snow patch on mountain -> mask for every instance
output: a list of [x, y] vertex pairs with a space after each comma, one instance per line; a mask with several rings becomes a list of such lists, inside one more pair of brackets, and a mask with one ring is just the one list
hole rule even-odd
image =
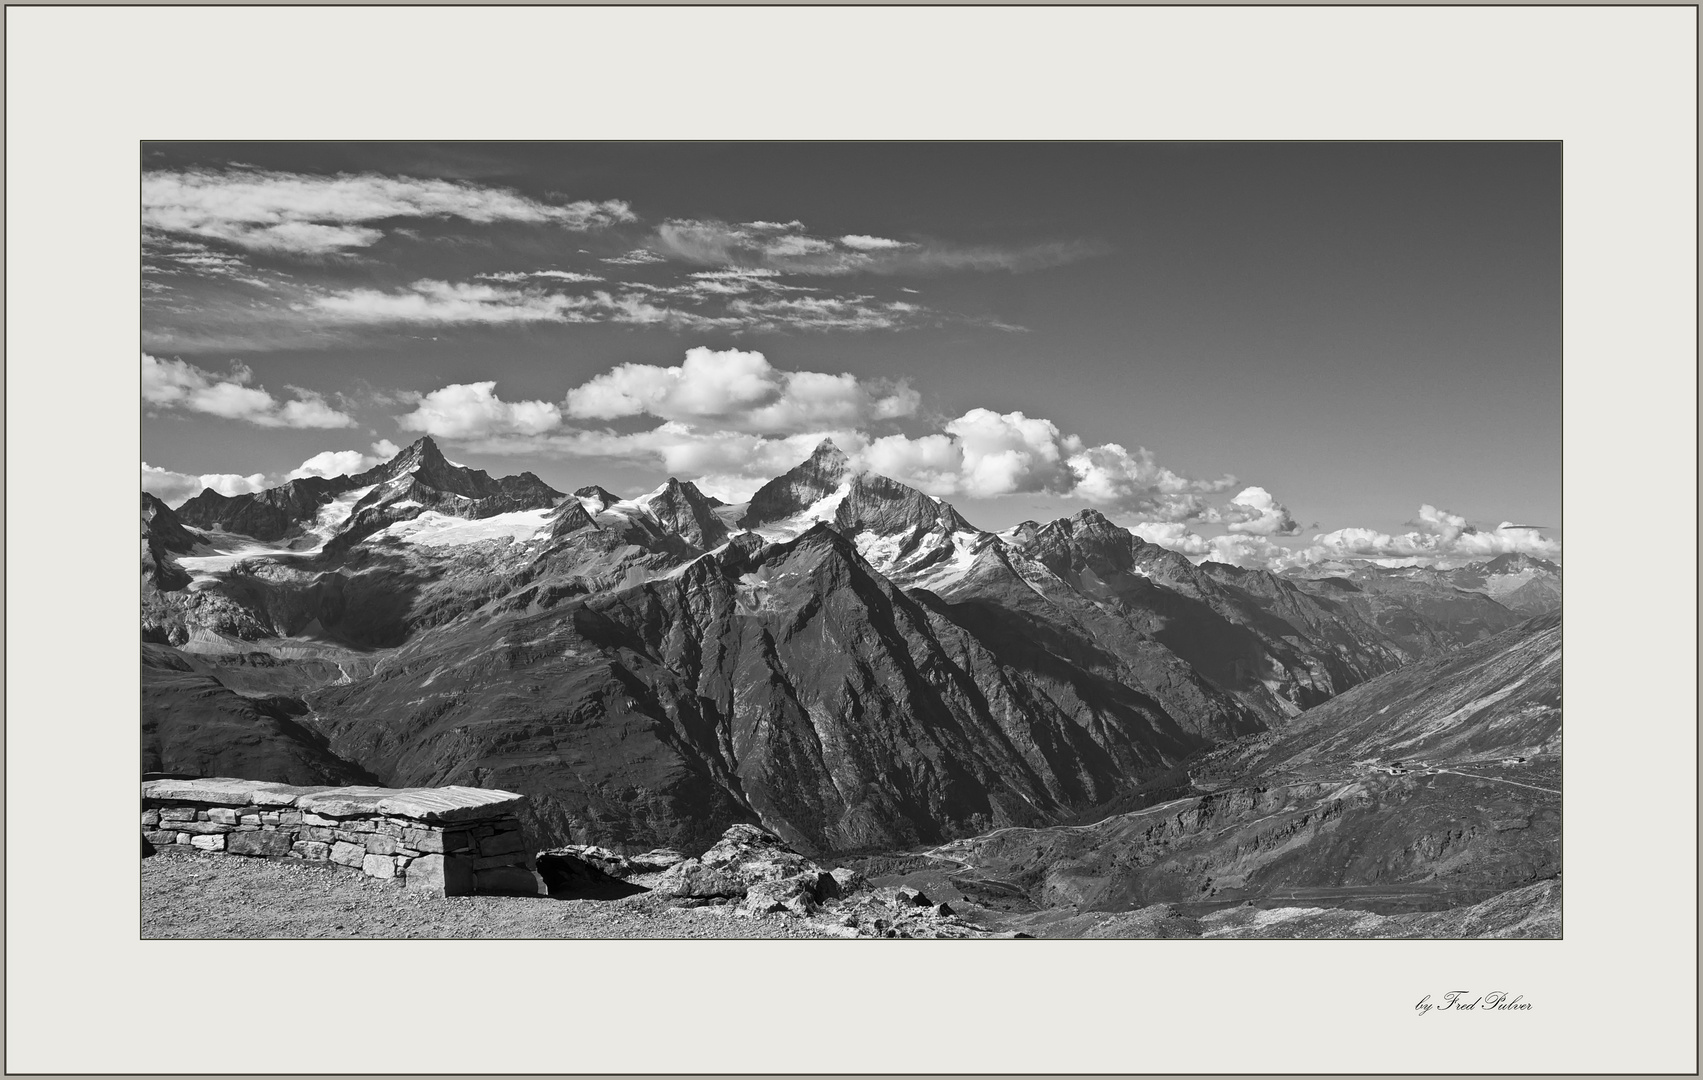
[[850, 491], [851, 484], [848, 480], [797, 514], [760, 525], [751, 530], [770, 542], [782, 542], [793, 539], [818, 523], [833, 523], [839, 507]]
[[349, 519], [356, 504], [374, 490], [378, 485], [369, 485], [340, 494], [318, 509], [314, 523], [306, 531], [320, 538], [319, 548]]
[[550, 508], [511, 512], [475, 520], [453, 517], [434, 511], [427, 511], [412, 519], [389, 525], [375, 536], [427, 547], [457, 546], [506, 539], [513, 543], [522, 543], [534, 540], [540, 532], [547, 531]]

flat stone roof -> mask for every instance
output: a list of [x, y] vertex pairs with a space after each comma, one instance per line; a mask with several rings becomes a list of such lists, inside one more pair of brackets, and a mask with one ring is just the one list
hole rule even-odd
[[448, 822], [483, 819], [516, 811], [524, 798], [522, 794], [494, 789], [449, 786], [394, 789], [379, 787], [305, 787], [235, 778], [207, 778], [191, 780], [157, 780], [142, 782], [143, 799], [205, 803], [220, 806], [246, 806], [291, 807], [323, 816], [336, 818], [389, 815], [429, 822]]

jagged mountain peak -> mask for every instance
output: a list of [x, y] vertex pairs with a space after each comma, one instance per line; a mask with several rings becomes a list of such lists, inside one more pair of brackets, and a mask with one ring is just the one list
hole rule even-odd
[[972, 528], [951, 505], [891, 478], [876, 473], [862, 473], [851, 479], [846, 496], [837, 508], [835, 521], [840, 527], [849, 531], [867, 530], [888, 533], [910, 528], [942, 526], [948, 533]]
[[849, 466], [850, 460], [847, 456], [831, 438], [824, 438], [815, 448], [807, 461], [811, 461], [827, 463], [836, 463]]
[[438, 467], [449, 468], [453, 467], [430, 435], [425, 435], [380, 466], [397, 475], [424, 467]]
[[738, 523], [741, 528], [751, 529], [797, 515], [828, 498], [849, 484], [855, 473], [849, 458], [830, 440], [824, 439], [806, 460], [762, 486], [752, 497], [745, 513]]
[[599, 513], [621, 500], [617, 495], [598, 485], [587, 485], [575, 490], [572, 494], [575, 498], [581, 501], [587, 511], [594, 514]]
[[685, 498], [708, 507], [715, 507], [726, 505], [723, 501], [705, 493], [692, 481], [682, 481], [671, 475], [656, 494], [667, 494], [672, 496]]
[[712, 511], [722, 503], [705, 495], [691, 481], [683, 482], [671, 476], [664, 485], [638, 501], [662, 524], [697, 547], [708, 550], [717, 546], [728, 536], [728, 526]]
[[588, 528], [596, 529], [598, 526], [581, 499], [574, 495], [563, 499], [551, 513], [549, 517], [551, 536], [559, 538], [573, 532]]

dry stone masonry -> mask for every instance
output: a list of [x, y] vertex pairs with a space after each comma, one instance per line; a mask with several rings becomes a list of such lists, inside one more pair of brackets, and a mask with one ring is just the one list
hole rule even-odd
[[142, 825], [145, 838], [157, 847], [176, 844], [230, 855], [295, 858], [336, 863], [439, 896], [491, 894], [536, 896], [543, 891], [516, 814], [524, 796], [505, 791], [454, 786], [431, 788], [305, 787], [230, 778], [146, 781], [142, 786]]

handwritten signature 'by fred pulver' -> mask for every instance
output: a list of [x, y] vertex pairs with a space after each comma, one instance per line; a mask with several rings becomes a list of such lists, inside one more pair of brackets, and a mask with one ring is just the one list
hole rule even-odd
[[1469, 990], [1455, 990], [1444, 993], [1440, 1001], [1434, 1001], [1431, 995], [1427, 994], [1414, 1006], [1418, 1015], [1425, 1016], [1437, 1012], [1480, 1012], [1487, 1013], [1532, 1011], [1532, 1003], [1525, 1001], [1523, 996], [1497, 990], [1475, 996]]

